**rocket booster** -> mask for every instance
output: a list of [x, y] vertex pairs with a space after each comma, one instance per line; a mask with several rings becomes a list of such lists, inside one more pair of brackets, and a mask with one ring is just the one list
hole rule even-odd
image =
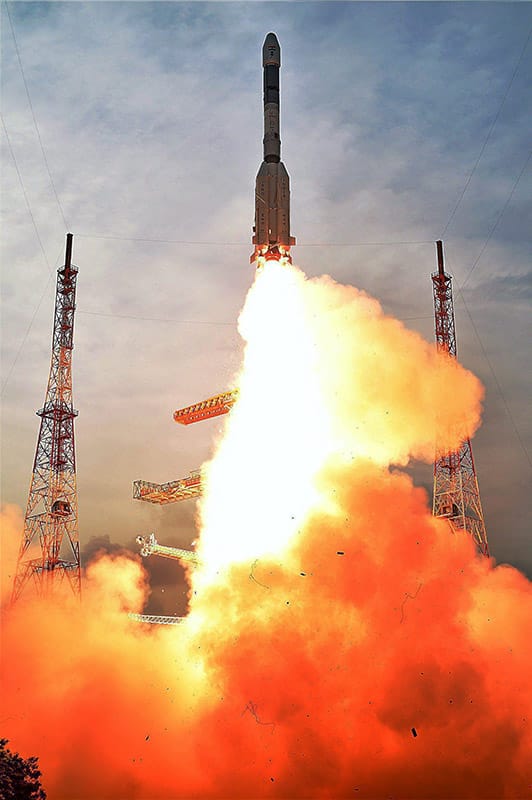
[[280, 46], [275, 33], [268, 33], [264, 43], [262, 53], [264, 88], [263, 100], [264, 104], [264, 121], [263, 160], [258, 172], [255, 185], [255, 218], [254, 233], [252, 241], [255, 247], [250, 259], [251, 263], [257, 261], [257, 267], [261, 266], [269, 259], [281, 260], [285, 259], [291, 262], [290, 248], [295, 242], [295, 238], [290, 235], [290, 200], [289, 177], [285, 167], [280, 158], [280, 115], [279, 92]]

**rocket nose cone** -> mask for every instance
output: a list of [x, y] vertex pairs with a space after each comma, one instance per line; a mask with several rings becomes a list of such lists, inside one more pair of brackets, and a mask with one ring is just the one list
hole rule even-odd
[[276, 35], [271, 31], [266, 37], [263, 47], [263, 67], [269, 64], [274, 64], [280, 66], [280, 46]]

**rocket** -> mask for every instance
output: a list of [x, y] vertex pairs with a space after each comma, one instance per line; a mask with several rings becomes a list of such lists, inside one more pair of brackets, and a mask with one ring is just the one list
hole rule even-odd
[[254, 234], [252, 239], [255, 249], [250, 258], [251, 263], [256, 262], [259, 269], [268, 259], [285, 260], [291, 263], [290, 247], [295, 244], [295, 238], [290, 235], [290, 198], [289, 177], [285, 167], [280, 158], [280, 111], [279, 94], [280, 46], [275, 33], [268, 33], [264, 42], [262, 53], [263, 77], [264, 128], [263, 151], [263, 161], [257, 174], [255, 186], [255, 223], [253, 228]]

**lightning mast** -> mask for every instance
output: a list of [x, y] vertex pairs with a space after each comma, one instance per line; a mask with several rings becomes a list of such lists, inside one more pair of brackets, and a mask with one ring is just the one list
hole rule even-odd
[[73, 407], [71, 365], [73, 346], [75, 299], [78, 268], [71, 263], [73, 234], [68, 233], [66, 239], [65, 265], [58, 269], [55, 302], [51, 365], [44, 406], [36, 413], [41, 419], [22, 537], [12, 595], [12, 602], [16, 601], [29, 583], [33, 583], [39, 596], [48, 595], [59, 585], [67, 581], [75, 595], [80, 595], [81, 587], [74, 431], [74, 419], [78, 413]]
[[[462, 441], [458, 450], [451, 452], [437, 453], [434, 465], [433, 516], [449, 519], [455, 529], [465, 531], [471, 535], [480, 554], [489, 557], [489, 551], [481, 502], [471, 443], [469, 436]], [[432, 274], [435, 315], [435, 336], [438, 350], [447, 352], [451, 357], [456, 358], [457, 353], [451, 276], [444, 272], [443, 245], [440, 239], [437, 244], [438, 271]]]

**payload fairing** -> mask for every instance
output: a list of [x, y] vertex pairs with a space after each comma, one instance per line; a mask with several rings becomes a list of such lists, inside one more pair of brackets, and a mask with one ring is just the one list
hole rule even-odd
[[285, 167], [280, 158], [280, 113], [279, 94], [280, 46], [275, 33], [269, 33], [264, 42], [262, 56], [264, 83], [264, 125], [263, 154], [264, 158], [257, 175], [255, 187], [255, 218], [254, 233], [252, 241], [255, 247], [250, 259], [251, 263], [257, 261], [257, 267], [261, 267], [268, 259], [291, 261], [290, 248], [295, 242], [295, 238], [290, 235], [290, 198], [289, 177]]

